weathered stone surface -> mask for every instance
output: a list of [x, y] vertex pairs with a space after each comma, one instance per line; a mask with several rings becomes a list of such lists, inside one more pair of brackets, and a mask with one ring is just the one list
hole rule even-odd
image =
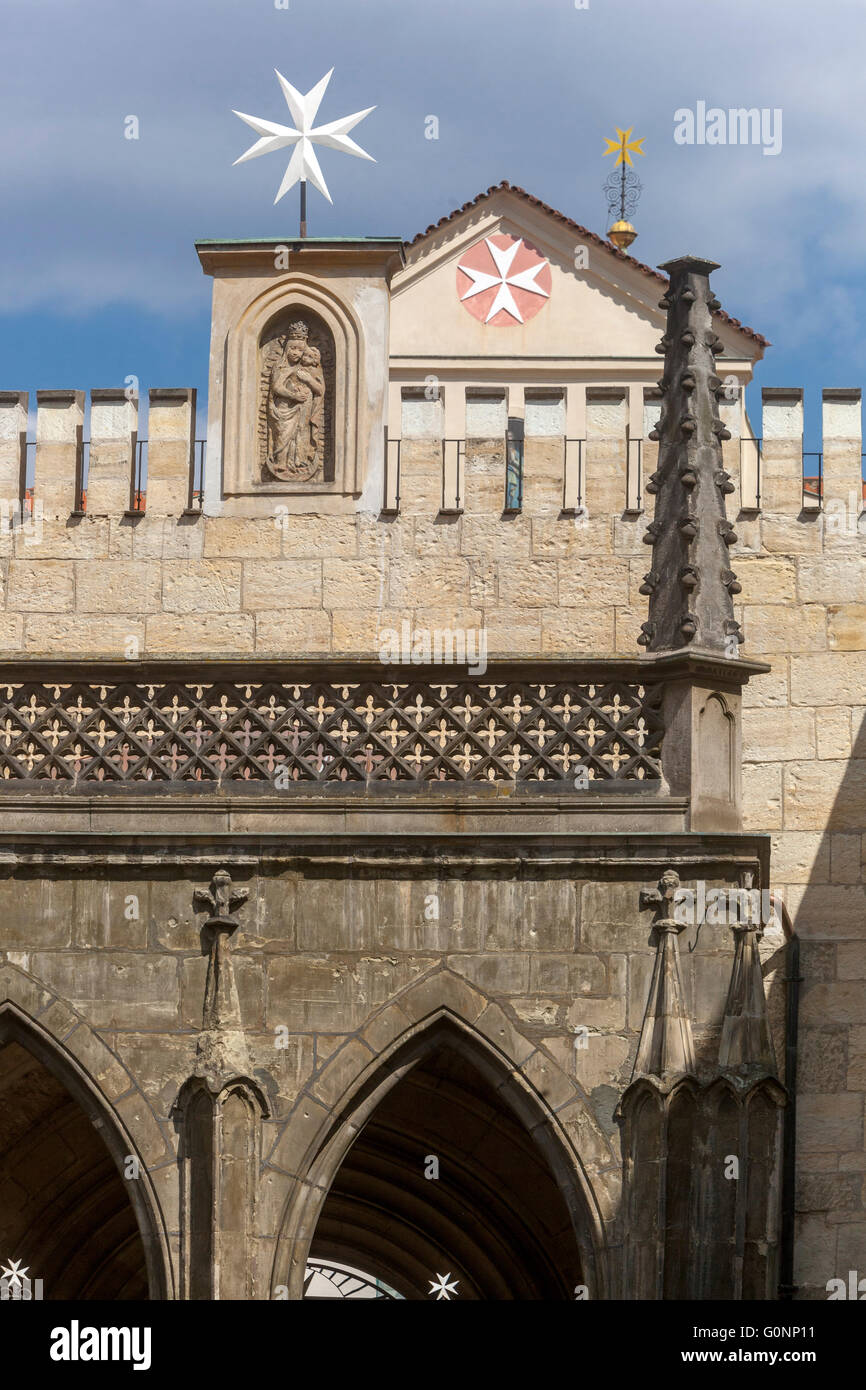
[[[328, 613], [313, 608], [296, 610], [288, 606], [271, 611], [259, 612], [255, 615], [256, 633], [256, 651], [262, 653], [283, 653], [293, 651], [299, 654], [321, 654], [331, 650], [331, 622]], [[354, 643], [347, 650], [358, 649]]]
[[150, 613], [160, 610], [162, 577], [160, 566], [154, 562], [138, 561], [98, 561], [75, 561], [75, 588], [76, 606], [79, 611], [101, 613], [116, 611]]
[[560, 655], [584, 653], [613, 653], [615, 646], [614, 621], [614, 609], [607, 609], [598, 614], [592, 614], [580, 609], [544, 609], [542, 613], [542, 652], [546, 655]]
[[[507, 604], [512, 604], [518, 608], [548, 606], [557, 604], [557, 565], [555, 561], [525, 560], [520, 565], [501, 564], [499, 570], [499, 602]], [[563, 602], [569, 601], [563, 597]]]
[[829, 759], [848, 758], [851, 753], [851, 711], [846, 707], [836, 709], [825, 707], [816, 712], [816, 734], [817, 756], [821, 759]]
[[560, 563], [559, 602], [566, 607], [581, 606], [596, 609], [618, 604], [625, 605], [629, 603], [629, 566], [626, 560], [612, 560], [608, 561], [584, 559], [576, 562], [570, 560]]
[[388, 957], [363, 957], [355, 961], [315, 958], [306, 955], [292, 958], [272, 957], [267, 962], [268, 997], [268, 1027], [293, 1022], [296, 1027], [351, 1031], [360, 1027], [371, 1008], [382, 1004], [432, 966], [433, 961], [422, 956], [399, 962]]
[[791, 703], [795, 705], [818, 706], [835, 706], [856, 705], [862, 702], [862, 693], [866, 685], [866, 651], [854, 653], [830, 653], [813, 656], [795, 656], [791, 663]]
[[862, 602], [866, 587], [866, 556], [856, 554], [848, 556], [823, 555], [819, 557], [801, 559], [798, 563], [798, 579], [801, 598], [804, 602], [824, 603], [833, 605]]
[[800, 1099], [797, 1112], [797, 1140], [804, 1153], [837, 1151], [854, 1149], [862, 1144], [863, 1097], [855, 1094], [832, 1094], [816, 1096], [805, 1095]]
[[280, 532], [282, 539], [282, 552], [285, 557], [320, 559], [326, 555], [350, 558], [357, 554], [358, 536], [355, 516], [332, 516], [300, 515], [286, 517]]
[[166, 614], [152, 615], [147, 620], [147, 650], [155, 654], [188, 653], [248, 653], [254, 649], [254, 619], [252, 615], [236, 613], [216, 614]]
[[14, 559], [9, 562], [8, 589], [6, 603], [9, 608], [34, 613], [59, 613], [71, 611], [74, 607], [74, 566], [69, 560], [36, 560]]
[[241, 564], [233, 561], [203, 561], [188, 562], [165, 561], [163, 567], [163, 606], [166, 612], [189, 614], [202, 614], [237, 611], [240, 607]]
[[830, 1030], [819, 1028], [802, 1029], [799, 1040], [798, 1055], [798, 1092], [823, 1093], [842, 1092], [847, 1089], [848, 1043], [848, 1033], [841, 1029]]
[[866, 647], [866, 603], [851, 603], [842, 605], [832, 605], [827, 608], [828, 622], [828, 646], [830, 650], [849, 651], [863, 651]]
[[[288, 518], [278, 517], [269, 518], [231, 517], [206, 517], [203, 547], [204, 558], [237, 558], [257, 560], [279, 556], [282, 552], [282, 538], [284, 530], [288, 529]], [[306, 523], [310, 518], [301, 518]]]
[[[461, 606], [470, 606], [469, 567], [465, 559], [449, 559], [444, 557], [433, 561], [403, 560], [392, 565], [387, 590], [387, 598], [391, 607], [409, 609], [428, 605], [432, 596], [441, 604], [450, 603]], [[379, 602], [386, 596], [384, 590], [380, 590]]]
[[56, 657], [60, 653], [83, 655], [99, 654], [116, 660], [123, 659], [128, 651], [143, 652], [145, 641], [145, 620], [134, 613], [126, 617], [94, 613], [81, 616], [67, 613], [60, 632], [56, 619], [49, 616], [26, 616], [24, 646], [27, 653]]
[[530, 993], [566, 996], [570, 1000], [588, 995], [601, 996], [607, 992], [607, 971], [604, 961], [593, 955], [582, 953], [574, 955], [532, 956], [530, 960]]
[[750, 709], [743, 716], [743, 757], [746, 762], [761, 763], [805, 759], [815, 752], [815, 716], [813, 711], [788, 708]]
[[175, 961], [171, 958], [117, 951], [103, 954], [97, 952], [71, 951], [67, 952], [36, 952], [32, 958], [32, 972], [77, 1007], [92, 1026], [97, 1028], [140, 1027], [145, 1020], [153, 1027], [159, 1024], [173, 1024], [177, 1019], [179, 993]]
[[815, 653], [827, 647], [827, 616], [824, 608], [816, 604], [808, 604], [801, 606], [780, 603], [776, 604], [747, 604], [744, 608], [744, 630], [749, 652], [768, 656], [778, 652], [789, 653]]
[[863, 826], [863, 807], [866, 794], [866, 760], [856, 759], [848, 761], [794, 762], [786, 764], [784, 771], [784, 806], [786, 828], [805, 830], [825, 827], [842, 831], [861, 831]]
[[773, 879], [776, 884], [811, 884], [828, 882], [830, 874], [830, 857], [828, 840], [819, 832], [804, 832], [787, 831], [774, 834], [772, 841], [771, 859]]
[[336, 559], [325, 559], [323, 566], [323, 601], [326, 608], [376, 608], [388, 601], [388, 572], [386, 564], [370, 560], [365, 561]]
[[322, 600], [321, 562], [281, 560], [265, 561], [254, 560], [245, 562], [243, 569], [243, 608], [251, 610], [275, 610], [282, 607], [290, 613], [294, 608], [320, 608]]
[[[742, 586], [742, 601], [747, 605], [768, 605], [796, 603], [797, 570], [794, 562], [787, 559], [773, 559], [763, 556], [738, 556], [736, 567], [737, 577]], [[807, 592], [803, 595], [806, 600], [818, 600], [818, 595]]]
[[642, 884], [622, 883], [585, 883], [582, 888], [580, 912], [580, 943], [583, 948], [594, 951], [609, 950], [645, 951], [651, 949], [651, 924], [639, 909], [639, 894]]
[[778, 764], [747, 764], [743, 770], [743, 828], [764, 831], [782, 829], [782, 765]]

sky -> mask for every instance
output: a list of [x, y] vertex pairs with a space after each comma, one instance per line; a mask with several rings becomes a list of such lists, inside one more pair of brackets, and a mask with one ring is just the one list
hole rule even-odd
[[[803, 386], [806, 391], [806, 448], [820, 448], [820, 391], [823, 386], [858, 386], [866, 375], [866, 283], [863, 66], [866, 38], [865, 0], [729, 0], [719, 6], [685, 0], [564, 0], [52, 0], [2, 0], [0, 106], [3, 158], [0, 276], [0, 389], [122, 386], [132, 374], [144, 393], [151, 386], [196, 386], [202, 415], [206, 392], [211, 281], [200, 271], [195, 239], [295, 235], [298, 189], [273, 206], [288, 156], [278, 153], [231, 167], [256, 137], [231, 109], [291, 124], [274, 67], [303, 92], [335, 68], [318, 117], [323, 123], [374, 104], [377, 109], [351, 133], [376, 163], [322, 150], [321, 164], [334, 202], [309, 191], [309, 230], [312, 235], [397, 235], [409, 238], [502, 178], [516, 183], [600, 234], [609, 225], [602, 185], [614, 161], [601, 153], [617, 125], [645, 138], [634, 255], [652, 266], [689, 251], [721, 263], [712, 283], [725, 309], [772, 340], [747, 401], [754, 419], [760, 386]], [[781, 148], [676, 143], [676, 111], [752, 106], [781, 113]], [[439, 119], [439, 139], [424, 138], [431, 114]], [[126, 139], [130, 116], [137, 117], [138, 139]]]

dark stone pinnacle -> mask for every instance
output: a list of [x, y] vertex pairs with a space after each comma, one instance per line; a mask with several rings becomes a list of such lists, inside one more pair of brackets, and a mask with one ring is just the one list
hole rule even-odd
[[649, 593], [649, 614], [638, 641], [650, 652], [696, 649], [733, 656], [743, 637], [734, 618], [733, 595], [740, 590], [729, 564], [728, 550], [737, 537], [725, 514], [725, 496], [734, 489], [723, 465], [722, 440], [731, 437], [719, 418], [718, 399], [723, 387], [714, 366], [723, 344], [714, 331], [712, 314], [719, 306], [709, 287], [709, 275], [717, 263], [688, 255], [668, 262], [660, 267], [671, 279], [660, 305], [668, 310], [665, 334], [656, 351], [665, 353], [664, 375], [659, 383], [664, 401], [659, 424], [649, 437], [659, 441], [658, 465], [645, 488], [656, 496], [655, 516], [643, 539], [653, 547], [652, 563], [642, 591]]

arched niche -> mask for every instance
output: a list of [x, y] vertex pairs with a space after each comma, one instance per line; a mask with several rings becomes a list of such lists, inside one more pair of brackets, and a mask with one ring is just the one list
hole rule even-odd
[[[256, 296], [230, 327], [224, 346], [225, 370], [222, 453], [222, 489], [224, 496], [260, 497], [271, 510], [274, 496], [354, 495], [361, 492], [366, 444], [361, 436], [366, 404], [362, 330], [353, 308], [326, 284], [295, 272]], [[308, 326], [308, 342], [322, 357], [324, 393], [322, 466], [315, 477], [279, 477], [263, 466], [262, 441], [266, 425], [267, 405], [263, 381], [284, 345], [274, 346], [300, 321]], [[314, 375], [316, 363], [309, 362], [307, 375]]]
[[[553, 1115], [531, 1085], [474, 1028], [440, 1010], [395, 1047], [387, 1050], [334, 1109], [334, 1118], [307, 1153], [283, 1217], [272, 1277], [272, 1290], [287, 1288], [289, 1298], [302, 1298], [307, 1256], [361, 1267], [410, 1299], [430, 1297], [429, 1284], [451, 1264], [463, 1297], [479, 1299], [573, 1299], [578, 1284], [597, 1297], [605, 1287], [600, 1232], [580, 1164]], [[426, 1175], [432, 1159], [438, 1160], [438, 1177]]]
[[[5, 1258], [21, 1259], [34, 1279], [42, 1279], [44, 1299], [164, 1299], [173, 1297], [167, 1238], [160, 1207], [145, 1160], [122, 1120], [78, 1057], [25, 1010], [9, 999], [0, 1004], [0, 1111], [5, 1117], [0, 1136], [0, 1245]], [[72, 1037], [84, 1055], [94, 1055], [103, 1045], [84, 1021], [78, 1018]]]
[[735, 805], [738, 799], [738, 774], [737, 722], [726, 698], [722, 693], [715, 691], [709, 695], [698, 708], [698, 756], [695, 769], [696, 785], [694, 795], [698, 799]]

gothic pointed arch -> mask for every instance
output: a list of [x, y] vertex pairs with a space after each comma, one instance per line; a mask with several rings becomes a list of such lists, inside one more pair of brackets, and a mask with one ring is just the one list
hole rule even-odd
[[[415, 984], [372, 1018], [364, 1030], [335, 1053], [300, 1098], [266, 1161], [286, 1175], [288, 1191], [271, 1277], [272, 1294], [301, 1298], [308, 1254], [359, 1264], [408, 1297], [425, 1297], [436, 1254], [462, 1271], [463, 1293], [475, 1298], [573, 1298], [575, 1286], [584, 1285], [591, 1297], [605, 1296], [610, 1285], [604, 1224], [614, 1218], [619, 1163], [575, 1083], [551, 1057], [520, 1034], [495, 1003], [445, 969]], [[487, 1211], [489, 1242], [475, 1235]]]
[[[16, 1242], [31, 1261], [33, 1278], [43, 1278], [45, 1298], [174, 1298], [174, 1289], [168, 1234], [145, 1148], [117, 1108], [119, 1101], [130, 1114], [147, 1106], [130, 1073], [81, 1016], [24, 972], [8, 965], [0, 971], [0, 1107], [6, 1115], [0, 1146], [0, 1177], [8, 1184], [4, 1238]], [[39, 1152], [42, 1168], [37, 1186], [29, 1184], [33, 1152]]]

